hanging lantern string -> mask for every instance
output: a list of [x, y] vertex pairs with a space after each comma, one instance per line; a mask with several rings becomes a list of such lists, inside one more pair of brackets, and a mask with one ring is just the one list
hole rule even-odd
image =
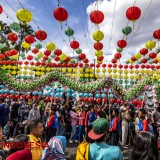
[[111, 32], [109, 41], [109, 45], [108, 54], [110, 51], [111, 42], [112, 40], [113, 28], [115, 17], [116, 12], [116, 8], [117, 0], [115, 0], [114, 9], [113, 17], [112, 22]]
[[[91, 51], [91, 49], [90, 47], [92, 46], [89, 46], [88, 40], [86, 36], [86, 33], [83, 19], [82, 14], [80, 8], [81, 7], [77, 7], [79, 8], [79, 11], [82, 23], [81, 22], [83, 29], [84, 35], [88, 49], [89, 47]], [[80, 5], [80, 4], [79, 3], [79, 5]]]
[[[88, 27], [87, 22], [87, 15], [85, 14], [85, 22], [87, 30], [88, 40], [89, 38], [89, 44], [93, 54], [94, 54], [94, 52], [93, 48], [91, 44], [91, 40]], [[84, 13], [85, 13], [85, 6], [84, 0], [82, 0], [82, 4]]]
[[24, 8], [21, 2], [18, 0], [18, 3], [22, 6], [20, 7]]
[[69, 48], [71, 51], [72, 51], [70, 48], [70, 47], [67, 43], [65, 39], [59, 30], [56, 24], [50, 14], [43, 0], [41, 0], [42, 4], [44, 7], [47, 13], [50, 18], [52, 23], [54, 24], [56, 29], [60, 35], [60, 37], [61, 37], [63, 42], [65, 42], [65, 43]]
[[60, 0], [56, 0], [58, 1], [58, 6], [61, 7]]
[[[147, 9], [146, 9], [144, 14], [139, 24], [137, 29], [132, 38], [128, 44], [127, 48], [129, 48], [129, 47], [136, 35], [140, 29], [140, 27], [149, 9], [151, 5], [153, 0], [151, 0], [148, 5]], [[123, 55], [128, 51], [126, 49]]]
[[5, 10], [3, 10], [7, 17], [8, 18], [9, 17], [12, 21], [16, 22], [15, 21], [9, 14], [7, 14]]

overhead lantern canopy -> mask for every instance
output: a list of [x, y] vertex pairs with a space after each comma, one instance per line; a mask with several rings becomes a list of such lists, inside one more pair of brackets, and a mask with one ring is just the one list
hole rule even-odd
[[103, 22], [104, 18], [104, 16], [103, 12], [102, 12], [98, 10], [94, 10], [96, 11], [92, 11], [90, 15], [90, 20], [97, 25]]
[[103, 32], [99, 30], [96, 31], [92, 34], [94, 35], [92, 35], [94, 40], [99, 42], [99, 41], [103, 40], [104, 36]]
[[32, 14], [29, 10], [25, 9], [21, 9], [17, 11], [16, 15], [18, 20], [24, 24], [28, 23], [28, 22], [32, 21]]
[[39, 30], [35, 32], [35, 35], [38, 40], [42, 41], [46, 39], [47, 37], [47, 33], [46, 32], [42, 30]]
[[126, 15], [127, 19], [133, 22], [133, 27], [134, 29], [134, 25], [135, 21], [139, 19], [141, 15], [141, 11], [140, 8], [139, 8], [135, 6], [128, 8], [126, 12]]

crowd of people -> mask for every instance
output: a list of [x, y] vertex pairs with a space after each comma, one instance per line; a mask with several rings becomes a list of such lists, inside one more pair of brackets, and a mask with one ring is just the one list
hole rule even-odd
[[[55, 102], [47, 102], [44, 100], [29, 100], [22, 98], [12, 100], [8, 98], [4, 99], [0, 97], [0, 135], [1, 145], [0, 156], [2, 160], [42, 160], [65, 159], [65, 151], [67, 142], [70, 143], [74, 143], [78, 146], [76, 154], [76, 160], [123, 160], [123, 154], [120, 149], [121, 148], [127, 149], [130, 145], [133, 150], [131, 156], [131, 160], [159, 160], [158, 148], [158, 144], [160, 121], [160, 116], [159, 107], [156, 105], [152, 111], [145, 108], [145, 103], [139, 110], [135, 106], [129, 103], [122, 103], [118, 105], [112, 105], [108, 103], [102, 104], [92, 103], [94, 104], [88, 104], [84, 102], [80, 102], [64, 96], [61, 100], [55, 98]], [[6, 146], [4, 147], [3, 142], [9, 143], [13, 141], [12, 146], [14, 143], [21, 142], [18, 147]], [[33, 147], [26, 147], [25, 143], [30, 143], [33, 142]], [[40, 146], [37, 148], [37, 143]]]

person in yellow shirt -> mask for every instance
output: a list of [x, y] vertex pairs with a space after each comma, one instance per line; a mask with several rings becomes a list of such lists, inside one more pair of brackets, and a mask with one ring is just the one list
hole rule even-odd
[[40, 138], [42, 137], [43, 131], [44, 130], [42, 121], [38, 120], [35, 120], [31, 121], [29, 126], [30, 132], [29, 136], [28, 134], [30, 142], [30, 147], [32, 155], [32, 160], [41, 160], [42, 156], [43, 148], [42, 150], [41, 140]]

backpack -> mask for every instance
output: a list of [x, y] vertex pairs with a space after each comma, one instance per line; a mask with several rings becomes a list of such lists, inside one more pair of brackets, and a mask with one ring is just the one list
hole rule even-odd
[[138, 131], [142, 131], [143, 129], [143, 121], [141, 119], [138, 124]]

